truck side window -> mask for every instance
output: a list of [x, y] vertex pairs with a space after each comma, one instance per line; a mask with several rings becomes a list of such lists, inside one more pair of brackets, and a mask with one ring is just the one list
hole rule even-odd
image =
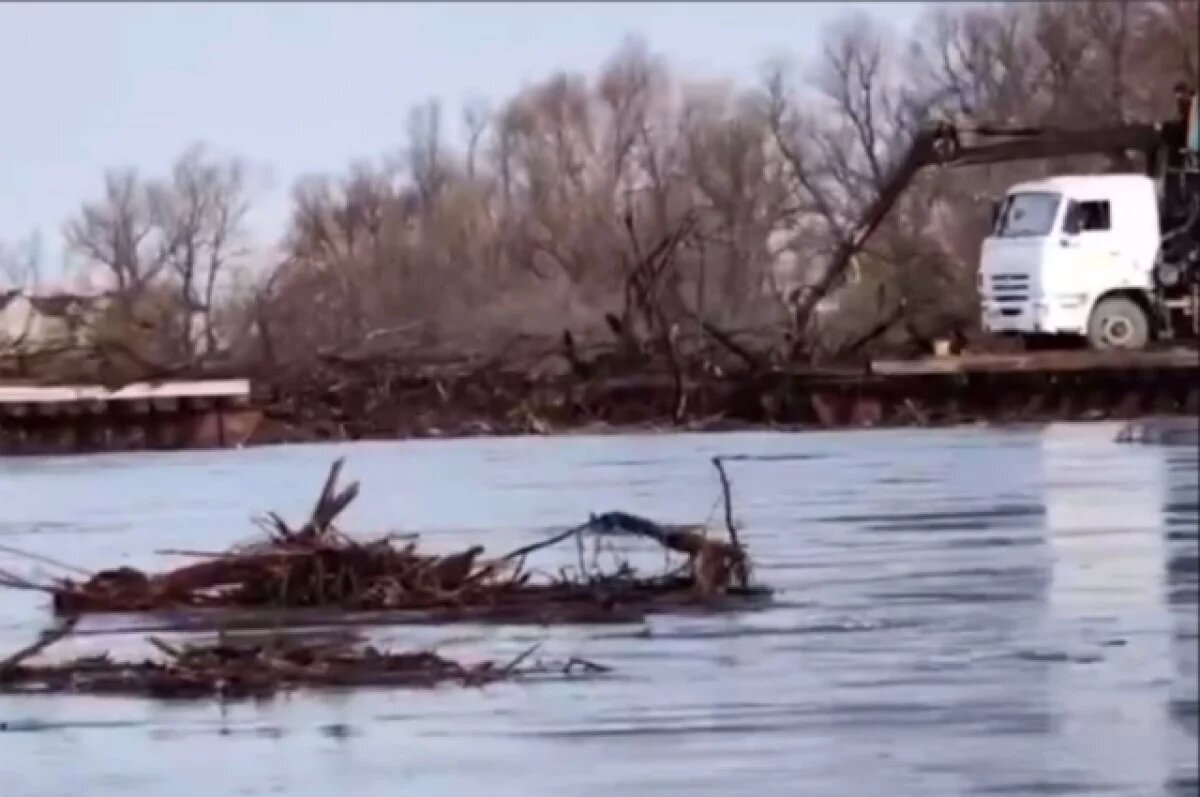
[[1110, 203], [1104, 199], [1100, 201], [1086, 201], [1077, 203], [1073, 207], [1076, 217], [1076, 224], [1075, 228], [1078, 232], [1107, 231], [1111, 229], [1111, 216]]

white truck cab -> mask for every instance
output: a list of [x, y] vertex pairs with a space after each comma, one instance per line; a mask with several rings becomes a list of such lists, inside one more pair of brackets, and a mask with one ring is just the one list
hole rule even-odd
[[1014, 185], [994, 209], [992, 230], [982, 245], [979, 284], [983, 327], [986, 332], [1027, 336], [1050, 335], [1086, 336], [1096, 348], [1142, 348], [1152, 335], [1151, 306], [1155, 265], [1161, 239], [1157, 185], [1152, 178], [1137, 174], [1060, 176]]

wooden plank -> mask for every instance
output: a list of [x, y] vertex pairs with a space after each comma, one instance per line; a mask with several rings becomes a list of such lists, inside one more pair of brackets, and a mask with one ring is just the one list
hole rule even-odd
[[250, 396], [251, 385], [249, 379], [226, 379], [220, 380], [184, 381], [153, 383], [133, 383], [113, 392], [99, 385], [83, 385], [53, 386], [0, 384], [0, 404], [30, 404], [96, 401], [110, 402], [125, 401], [138, 401], [203, 397], [208, 398], [241, 398]]

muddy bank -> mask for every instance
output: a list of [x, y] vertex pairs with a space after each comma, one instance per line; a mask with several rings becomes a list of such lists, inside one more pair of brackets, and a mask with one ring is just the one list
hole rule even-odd
[[511, 370], [471, 373], [429, 371], [413, 373], [381, 363], [364, 363], [349, 367], [328, 363], [318, 371], [274, 376], [259, 384], [264, 420], [247, 441], [251, 444], [337, 440], [546, 434], [638, 428], [741, 428], [772, 423], [771, 399], [762, 379], [743, 376], [726, 378], [710, 377], [689, 381], [681, 389], [669, 375], [655, 373], [583, 380], [566, 377], [541, 377]]
[[[176, 385], [235, 374], [253, 388], [240, 404], [228, 406], [203, 395], [173, 401], [0, 402], [0, 454], [43, 454], [125, 450], [218, 447], [312, 441], [651, 431], [789, 430], [951, 426], [958, 424], [1120, 419], [1200, 413], [1200, 356], [1193, 349], [1130, 353], [1067, 351], [1025, 353], [973, 351], [968, 354], [919, 358], [874, 359], [821, 365], [788, 365], [744, 349], [740, 357], [703, 353], [664, 358], [605, 347], [585, 358], [579, 351], [561, 352], [537, 343], [524, 352], [483, 355], [407, 351], [356, 355], [320, 353], [300, 364], [267, 366], [258, 361], [172, 369], [153, 377]], [[66, 372], [53, 371], [54, 380], [67, 379]]]
[[263, 419], [247, 444], [336, 440], [540, 434], [634, 430], [833, 429], [1137, 418], [1149, 414], [1195, 414], [1200, 408], [1200, 363], [1194, 352], [1104, 358], [1093, 353], [1051, 353], [978, 364], [949, 358], [897, 361], [886, 371], [867, 362], [837, 366], [727, 370], [701, 367], [675, 373], [649, 371], [609, 375], [549, 374], [509, 368], [432, 366], [421, 368], [383, 359], [326, 361], [320, 367], [273, 375], [259, 383]]

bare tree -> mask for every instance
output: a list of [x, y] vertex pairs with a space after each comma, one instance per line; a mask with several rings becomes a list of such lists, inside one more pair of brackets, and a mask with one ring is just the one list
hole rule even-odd
[[[790, 189], [773, 157], [769, 127], [750, 98], [711, 88], [705, 95], [692, 94], [685, 105], [682, 133], [687, 168], [697, 207], [703, 210], [700, 247], [704, 257], [697, 285], [695, 309], [703, 317], [722, 323], [732, 323], [749, 308], [755, 308], [748, 315], [759, 315], [770, 288], [776, 257], [770, 246], [773, 233], [789, 224], [796, 211]], [[715, 308], [710, 297], [720, 299]]]
[[40, 267], [40, 239], [35, 235], [13, 245], [0, 244], [0, 332], [0, 354], [18, 350], [26, 344], [34, 327], [35, 314], [26, 302], [23, 307], [20, 300], [36, 294], [39, 281]]
[[481, 142], [491, 121], [491, 114], [487, 102], [478, 98], [467, 103], [463, 108], [462, 119], [466, 136], [466, 149], [464, 161], [465, 175], [468, 181], [474, 181], [477, 175], [476, 168]]
[[1036, 67], [1033, 61], [1029, 35], [1030, 21], [1028, 12], [1014, 5], [965, 8], [936, 5], [918, 28], [917, 38], [912, 42], [906, 70], [915, 96], [923, 100], [925, 113], [968, 110], [982, 121], [1001, 127], [1032, 122], [1023, 116], [1029, 112], [1030, 91]]
[[408, 136], [405, 158], [412, 177], [412, 181], [423, 208], [428, 211], [438, 201], [449, 178], [441, 122], [441, 105], [435, 100], [431, 100], [411, 110], [409, 117]]
[[150, 184], [147, 189], [150, 216], [157, 227], [164, 247], [163, 258], [177, 287], [181, 312], [180, 332], [184, 349], [192, 353], [197, 347], [193, 319], [199, 316], [205, 349], [210, 352], [217, 348], [215, 294], [225, 273], [245, 255], [244, 222], [249, 208], [244, 164], [237, 160], [221, 161], [210, 158], [202, 147], [196, 146], [187, 151], [175, 164], [170, 181]]
[[[763, 103], [768, 129], [784, 163], [797, 208], [796, 226], [811, 243], [805, 247], [810, 269], [792, 295], [793, 346], [799, 351], [810, 349], [816, 310], [834, 300], [832, 295], [846, 284], [847, 277], [861, 271], [864, 241], [858, 241], [858, 228], [866, 211], [890, 182], [896, 163], [903, 158], [919, 122], [910, 90], [902, 81], [903, 70], [885, 33], [863, 17], [850, 17], [831, 31], [823, 57], [808, 88], [792, 88], [779, 68], [768, 74]], [[927, 225], [927, 220], [907, 217], [902, 225], [893, 218], [875, 235], [906, 235]], [[831, 258], [853, 243], [850, 274], [840, 271]], [[917, 208], [915, 203], [907, 208], [909, 217]]]
[[1133, 30], [1127, 62], [1137, 77], [1131, 82], [1130, 91], [1136, 94], [1143, 108], [1153, 108], [1160, 114], [1168, 113], [1171, 90], [1175, 81], [1196, 82], [1200, 61], [1200, 7], [1192, 0], [1148, 0], [1132, 4], [1130, 26]]
[[114, 293], [122, 303], [132, 303], [141, 292], [162, 273], [166, 266], [167, 247], [156, 235], [145, 184], [132, 170], [110, 172], [105, 178], [104, 195], [100, 200], [85, 203], [77, 217], [68, 222], [63, 232], [68, 249], [90, 265], [100, 266], [108, 271], [112, 279]]
[[119, 337], [154, 327], [158, 332], [151, 335], [164, 356], [183, 359], [195, 357], [202, 344], [212, 350], [218, 342], [212, 311], [223, 272], [243, 254], [243, 226], [248, 206], [244, 166], [239, 161], [222, 161], [209, 157], [201, 147], [192, 147], [176, 163], [168, 180], [143, 180], [130, 170], [107, 175], [103, 199], [84, 204], [77, 217], [68, 222], [64, 230], [67, 250], [82, 260], [86, 269], [102, 268], [111, 278], [106, 295], [111, 300], [104, 324], [104, 335]]
[[[682, 331], [768, 320], [776, 346], [787, 332], [798, 354], [930, 336], [974, 318], [974, 268], [991, 198], [1012, 181], [1050, 169], [1089, 168], [1085, 163], [1022, 164], [921, 173], [868, 240], [861, 240], [863, 213], [877, 200], [918, 129], [933, 114], [964, 113], [990, 126], [1085, 125], [1169, 114], [1170, 86], [1178, 77], [1191, 78], [1196, 60], [1195, 14], [1190, 0], [1121, 3], [1073, 2], [971, 4], [933, 9], [907, 43], [865, 17], [849, 17], [829, 31], [819, 59], [798, 76], [777, 67], [758, 91], [686, 83], [641, 41], [627, 40], [593, 77], [559, 72], [489, 109], [475, 102], [462, 111], [466, 139], [452, 147], [436, 101], [415, 108], [397, 162], [352, 167], [346, 174], [305, 183], [294, 194], [292, 223], [280, 267], [254, 293], [260, 330], [280, 358], [377, 339], [386, 329], [419, 327], [424, 342], [503, 341], [514, 332], [578, 339], [617, 331], [644, 349], [683, 350]], [[155, 274], [160, 248], [157, 226], [142, 238], [137, 258], [121, 259], [121, 272]], [[830, 269], [832, 254], [849, 246], [853, 254], [844, 270]], [[787, 323], [772, 294], [794, 289]], [[163, 263], [161, 273], [179, 275], [178, 256]]]

